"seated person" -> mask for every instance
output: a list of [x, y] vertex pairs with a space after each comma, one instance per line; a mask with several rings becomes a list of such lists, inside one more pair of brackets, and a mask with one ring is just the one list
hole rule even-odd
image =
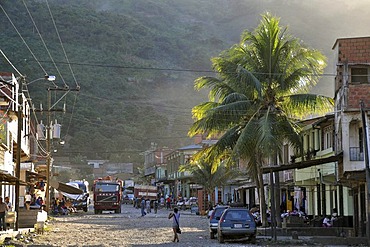
[[333, 222], [337, 220], [338, 219], [338, 215], [337, 210], [338, 209], [334, 208], [333, 208], [332, 212], [333, 210], [331, 217], [331, 222]]
[[43, 201], [42, 197], [39, 196], [35, 202], [35, 204], [39, 205], [40, 208], [43, 204]]
[[326, 227], [331, 227], [332, 225], [330, 218], [330, 216], [326, 216], [323, 221], [323, 225], [321, 226]]
[[288, 210], [286, 211], [285, 211], [281, 214], [281, 218], [286, 218], [290, 215], [290, 211]]

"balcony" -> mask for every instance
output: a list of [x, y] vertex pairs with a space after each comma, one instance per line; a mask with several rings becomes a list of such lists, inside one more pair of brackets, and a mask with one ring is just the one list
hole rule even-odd
[[349, 151], [350, 155], [350, 161], [364, 161], [364, 156], [363, 149], [359, 147], [350, 147]]

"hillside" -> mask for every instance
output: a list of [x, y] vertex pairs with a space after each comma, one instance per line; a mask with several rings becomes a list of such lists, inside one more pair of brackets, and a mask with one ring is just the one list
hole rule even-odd
[[[145, 9], [136, 4], [126, 6], [132, 10], [119, 14], [109, 11], [95, 9], [92, 1], [86, 1], [86, 6], [81, 0], [78, 6], [72, 3], [54, 1], [50, 6], [77, 82], [81, 89], [78, 94], [70, 93], [67, 98], [67, 111], [65, 115], [55, 114], [62, 127], [62, 133], [68, 140], [64, 153], [75, 155], [80, 154], [91, 159], [101, 158], [114, 160], [135, 161], [141, 158], [137, 155], [150, 146], [150, 142], [156, 142], [160, 145], [174, 146], [185, 145], [190, 141], [185, 137], [191, 121], [191, 107], [201, 99], [195, 94], [192, 85], [195, 78], [201, 74], [195, 75], [193, 71], [202, 70], [210, 70], [210, 59], [212, 52], [221, 50], [223, 42], [210, 34], [199, 32], [197, 24], [189, 25], [180, 21], [173, 26], [170, 20], [181, 10], [164, 10], [169, 16], [164, 16], [145, 13]], [[27, 5], [62, 76], [61, 77], [48, 56], [23, 4], [18, 1], [16, 5], [6, 3], [2, 5], [48, 74], [57, 75], [59, 85], [63, 85], [61, 78], [73, 89], [76, 85], [74, 79], [64, 56], [55, 31], [47, 8], [41, 1], [35, 1]], [[21, 72], [31, 80], [42, 77], [44, 73], [8, 21], [2, 15], [1, 22], [6, 24], [7, 36], [1, 39], [2, 48]], [[46, 106], [46, 86], [42, 83], [29, 85], [35, 106], [43, 101]], [[145, 25], [148, 18], [152, 20], [151, 25]], [[56, 100], [62, 95], [55, 95]], [[2, 69], [9, 68], [3, 64]], [[145, 15], [147, 18], [137, 18]], [[190, 71], [181, 71], [185, 68]]]
[[[334, 94], [332, 88], [334, 68], [331, 47], [337, 37], [361, 35], [365, 28], [360, 26], [354, 32], [350, 23], [359, 17], [348, 14], [348, 8], [357, 13], [363, 13], [367, 3], [348, 4], [344, 7], [332, 6], [329, 1], [313, 1], [305, 3], [295, 1], [193, 0], [178, 1], [168, 0], [50, 0], [46, 1], [34, 0], [26, 1], [27, 9], [21, 0], [2, 1], [1, 5], [9, 17], [0, 14], [1, 28], [5, 34], [0, 37], [1, 48], [20, 72], [31, 81], [43, 76], [45, 72], [58, 77], [57, 84], [62, 87], [67, 83], [71, 89], [80, 86], [80, 93], [70, 92], [56, 107], [65, 102], [68, 110], [65, 114], [53, 113], [53, 118], [62, 124], [62, 134], [67, 143], [57, 154], [90, 159], [107, 159], [120, 162], [142, 162], [140, 153], [149, 148], [152, 141], [161, 146], [178, 147], [191, 143], [187, 131], [192, 122], [191, 107], [206, 99], [206, 92], [194, 92], [193, 80], [200, 76], [212, 74], [210, 59], [237, 42], [242, 31], [255, 28], [259, 22], [261, 13], [268, 11], [282, 17], [282, 23], [288, 25], [292, 33], [309, 45], [323, 51], [329, 58], [328, 74], [314, 91], [330, 95]], [[39, 82], [28, 86], [36, 107], [41, 102], [46, 106], [46, 84]], [[1, 71], [14, 71], [2, 57], [0, 63]], [[347, 21], [338, 29], [338, 16]], [[58, 100], [63, 94], [55, 94], [53, 100]], [[39, 30], [48, 50], [44, 46], [38, 32]], [[341, 0], [336, 4], [344, 6]], [[45, 114], [37, 117], [45, 119]], [[55, 22], [58, 32], [52, 23]]]

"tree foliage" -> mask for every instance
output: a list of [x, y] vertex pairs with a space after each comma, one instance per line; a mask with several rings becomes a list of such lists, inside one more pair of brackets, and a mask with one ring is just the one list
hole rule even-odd
[[200, 77], [195, 82], [195, 89], [209, 88], [209, 101], [199, 104], [193, 108], [193, 115], [196, 120], [188, 132], [191, 136], [196, 134], [221, 135], [218, 143], [204, 150], [201, 157], [207, 157], [206, 162], [213, 162], [213, 172], [217, 171], [220, 159], [225, 159], [225, 150], [230, 150], [231, 155], [235, 155], [247, 161], [248, 174], [256, 183], [260, 193], [260, 204], [264, 213], [264, 186], [262, 174], [260, 168], [280, 154], [284, 143], [287, 142], [297, 148], [301, 148], [301, 139], [299, 135], [299, 127], [296, 123], [298, 119], [313, 113], [327, 112], [332, 110], [333, 100], [327, 97], [308, 93], [309, 89], [316, 83], [325, 66], [325, 57], [318, 51], [308, 47], [288, 33], [286, 28], [280, 27], [278, 18], [267, 13], [262, 16], [261, 22], [255, 30], [243, 32], [239, 43], [224, 51], [219, 56], [212, 59], [214, 68], [219, 77]]
[[216, 187], [220, 187], [228, 184], [231, 179], [241, 175], [240, 171], [236, 169], [221, 162], [218, 168], [214, 173], [212, 170], [212, 163], [204, 162], [206, 161], [201, 159], [196, 161], [185, 164], [180, 167], [180, 171], [189, 171], [192, 175], [191, 179], [193, 183], [201, 185], [208, 195], [212, 195]]

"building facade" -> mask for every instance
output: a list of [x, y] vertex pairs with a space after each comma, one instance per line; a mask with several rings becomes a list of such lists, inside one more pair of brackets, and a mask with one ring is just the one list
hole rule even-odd
[[[336, 63], [335, 94], [335, 126], [336, 146], [338, 152], [343, 152], [343, 160], [339, 163], [338, 170], [339, 181], [350, 190], [353, 203], [352, 215], [354, 216], [353, 222], [356, 235], [361, 236], [365, 236], [366, 232], [366, 221], [367, 215], [366, 208], [370, 206], [366, 204], [367, 182], [365, 172], [365, 166], [364, 157], [366, 149], [368, 150], [369, 136], [369, 130], [368, 126], [369, 122], [370, 96], [370, 37], [359, 37], [357, 38], [345, 38], [337, 39], [333, 47], [335, 53]], [[364, 122], [362, 116], [362, 109], [365, 117]]]

